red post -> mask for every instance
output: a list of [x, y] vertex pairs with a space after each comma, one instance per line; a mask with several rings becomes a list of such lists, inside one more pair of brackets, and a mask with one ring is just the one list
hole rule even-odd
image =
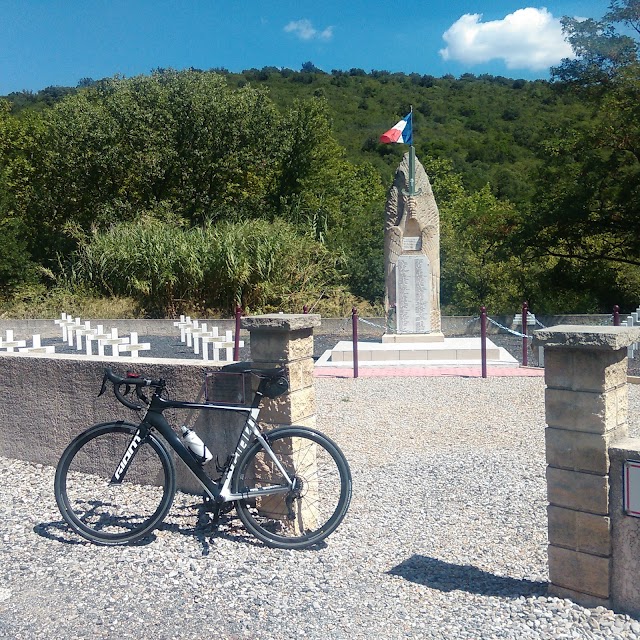
[[237, 304], [235, 312], [235, 326], [234, 349], [234, 361], [239, 361], [240, 357], [240, 329], [242, 313], [242, 308]]
[[620, 310], [618, 305], [614, 305], [613, 310], [613, 325], [616, 326], [620, 326]]
[[482, 374], [482, 378], [487, 378], [487, 348], [486, 344], [487, 338], [487, 316], [486, 307], [482, 306], [480, 309], [481, 337], [481, 352]]
[[528, 366], [527, 334], [528, 304], [525, 300], [522, 307], [522, 330], [523, 336], [522, 354], [523, 366]]
[[352, 317], [353, 351], [353, 377], [358, 379], [358, 314], [357, 310], [354, 306], [352, 309]]

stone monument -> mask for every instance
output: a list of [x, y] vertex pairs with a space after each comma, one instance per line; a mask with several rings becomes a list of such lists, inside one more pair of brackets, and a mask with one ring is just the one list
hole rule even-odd
[[423, 342], [444, 340], [441, 330], [440, 295], [439, 212], [429, 180], [423, 165], [412, 156], [413, 149], [404, 156], [397, 170], [394, 182], [388, 196], [385, 213], [385, 241], [384, 250], [385, 272], [385, 309], [388, 319], [395, 311], [395, 330], [384, 337], [383, 341], [396, 342], [419, 341]]
[[[470, 366], [480, 366], [482, 354], [481, 337], [444, 337], [441, 328], [440, 293], [439, 212], [427, 174], [422, 165], [416, 161], [414, 150], [411, 146], [399, 166], [387, 200], [385, 216], [385, 245], [384, 256], [385, 278], [385, 309], [388, 321], [388, 332], [383, 335], [381, 342], [358, 341], [357, 350], [360, 365], [373, 367], [381, 365]], [[353, 341], [340, 341], [333, 349], [326, 351], [316, 363], [317, 367], [327, 366], [350, 367], [355, 363]], [[487, 360], [491, 367], [519, 367], [518, 361], [504, 349], [487, 340]]]

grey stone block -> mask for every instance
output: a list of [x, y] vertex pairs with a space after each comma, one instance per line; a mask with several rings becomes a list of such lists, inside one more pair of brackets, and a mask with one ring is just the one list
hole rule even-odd
[[608, 507], [609, 487], [608, 476], [598, 475], [547, 467], [547, 494], [549, 503], [553, 505], [600, 515], [608, 515]]

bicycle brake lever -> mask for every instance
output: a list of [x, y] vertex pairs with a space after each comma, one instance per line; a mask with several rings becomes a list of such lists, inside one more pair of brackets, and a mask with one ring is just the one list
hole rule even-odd
[[98, 395], [98, 397], [102, 396], [105, 392], [107, 387], [108, 377], [106, 373], [105, 374], [103, 378], [101, 389]]
[[149, 401], [147, 397], [143, 394], [141, 387], [137, 386], [136, 387], [136, 394], [137, 396], [144, 404], [149, 405]]

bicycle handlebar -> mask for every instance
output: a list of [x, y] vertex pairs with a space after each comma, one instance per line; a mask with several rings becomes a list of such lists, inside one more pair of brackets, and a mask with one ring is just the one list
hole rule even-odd
[[[136, 394], [139, 400], [144, 404], [149, 404], [149, 401], [142, 391], [142, 387], [154, 387], [157, 389], [164, 389], [166, 385], [164, 380], [155, 380], [143, 378], [132, 372], [128, 372], [126, 379], [114, 374], [108, 367], [104, 371], [104, 375], [101, 388], [98, 397], [105, 393], [108, 381], [113, 383], [114, 393], [119, 402], [131, 409], [136, 410], [144, 409], [144, 407], [131, 401], [124, 397], [130, 393], [132, 387], [135, 388]], [[125, 386], [124, 393], [120, 390], [122, 386]]]
[[[98, 397], [105, 393], [108, 381], [113, 384], [114, 393], [119, 402], [125, 406], [134, 410], [140, 410], [151, 403], [142, 390], [146, 387], [154, 387], [156, 393], [165, 389], [167, 385], [163, 379], [156, 380], [144, 378], [133, 372], [128, 372], [127, 377], [123, 378], [113, 373], [110, 368], [105, 368], [102, 384]], [[239, 362], [227, 365], [221, 370], [234, 373], [251, 373], [262, 380], [256, 392], [269, 398], [274, 398], [281, 395], [289, 389], [289, 384], [284, 367], [268, 368], [255, 367], [252, 362]], [[131, 393], [135, 388], [136, 396], [143, 404], [137, 404], [124, 397]], [[124, 394], [120, 389], [125, 386]]]

